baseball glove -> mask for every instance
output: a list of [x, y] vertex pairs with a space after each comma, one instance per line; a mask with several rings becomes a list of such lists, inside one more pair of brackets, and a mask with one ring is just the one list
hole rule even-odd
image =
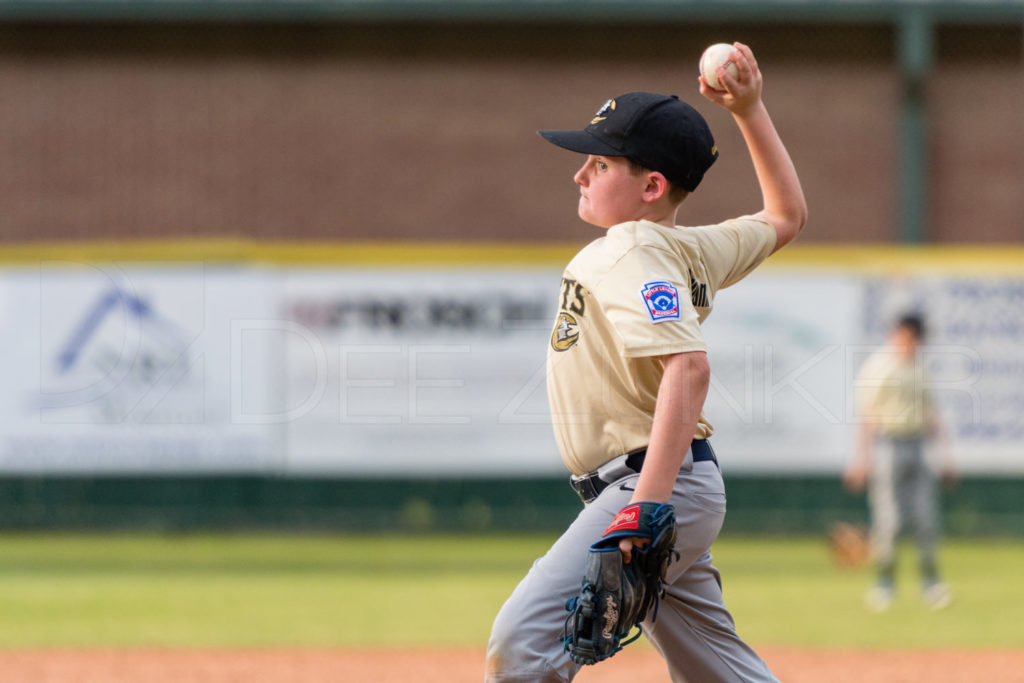
[[[563, 632], [562, 641], [572, 660], [581, 664], [592, 664], [607, 659], [638, 638], [642, 631], [640, 624], [652, 609], [652, 621], [655, 617], [666, 570], [673, 556], [676, 533], [674, 508], [669, 504], [643, 502], [629, 505], [620, 511], [599, 540], [590, 547], [580, 593], [566, 602], [568, 613]], [[646, 539], [647, 543], [641, 547], [634, 544], [630, 563], [626, 564], [619, 549], [619, 540], [630, 537]], [[635, 626], [639, 630], [630, 636]]]
[[843, 522], [836, 522], [829, 527], [828, 533], [830, 554], [834, 563], [841, 567], [848, 568], [856, 568], [865, 564], [870, 558], [870, 546], [866, 530], [861, 526]]

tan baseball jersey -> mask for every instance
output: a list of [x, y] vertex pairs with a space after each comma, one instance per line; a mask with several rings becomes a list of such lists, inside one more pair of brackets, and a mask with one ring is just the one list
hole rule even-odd
[[[559, 309], [548, 352], [547, 387], [556, 440], [567, 469], [578, 475], [593, 471], [613, 457], [648, 445], [663, 367], [660, 356], [706, 350], [700, 326], [710, 313], [716, 292], [742, 279], [771, 253], [777, 239], [772, 225], [748, 216], [710, 226], [668, 228], [645, 220], [617, 225], [579, 252], [564, 271], [559, 298]], [[713, 430], [702, 414], [695, 438], [708, 438]]]
[[878, 433], [899, 437], [913, 437], [925, 435], [932, 405], [926, 388], [929, 384], [929, 377], [921, 363], [914, 357], [904, 358], [895, 349], [885, 348], [871, 355], [859, 371], [855, 386], [855, 404], [858, 418], [875, 422]]

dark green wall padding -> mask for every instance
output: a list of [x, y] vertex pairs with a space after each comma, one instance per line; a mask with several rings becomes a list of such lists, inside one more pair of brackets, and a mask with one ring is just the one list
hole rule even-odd
[[[431, 531], [558, 532], [575, 517], [581, 505], [563, 478], [366, 479], [265, 476], [74, 476], [0, 477], [0, 531], [58, 530], [161, 531], [282, 531], [294, 532]], [[867, 519], [865, 498], [845, 492], [836, 476], [726, 476], [729, 508], [723, 533], [772, 534], [803, 534], [824, 532], [836, 520], [863, 524]], [[974, 477], [963, 479], [955, 490], [944, 492], [942, 501], [944, 528], [949, 535], [1024, 536], [1024, 478]]]

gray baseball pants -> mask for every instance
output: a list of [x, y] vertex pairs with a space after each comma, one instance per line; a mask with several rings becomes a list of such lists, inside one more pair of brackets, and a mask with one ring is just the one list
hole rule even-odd
[[895, 542], [900, 531], [909, 526], [913, 528], [915, 543], [919, 553], [922, 575], [926, 581], [936, 580], [936, 549], [939, 532], [938, 492], [936, 478], [925, 456], [923, 439], [918, 437], [904, 438], [880, 437], [877, 442], [869, 494], [872, 528], [872, 539], [884, 582], [891, 582], [895, 557]]
[[[666, 589], [654, 622], [644, 621], [644, 634], [665, 660], [673, 682], [710, 683], [717, 682], [754, 683], [777, 680], [759, 656], [738, 637], [732, 617], [724, 606], [719, 573], [711, 564], [710, 547], [722, 527], [726, 505], [724, 486], [718, 467], [711, 461], [694, 463], [689, 452], [676, 482], [671, 501], [676, 513], [678, 559], [670, 564], [666, 579]], [[598, 540], [617, 512], [629, 503], [638, 474], [617, 480], [588, 505], [545, 555], [537, 561], [500, 610], [493, 625], [487, 653], [485, 681], [496, 683], [549, 683], [571, 681], [582, 666], [571, 661], [560, 640], [567, 614], [565, 600], [578, 594], [590, 544]]]

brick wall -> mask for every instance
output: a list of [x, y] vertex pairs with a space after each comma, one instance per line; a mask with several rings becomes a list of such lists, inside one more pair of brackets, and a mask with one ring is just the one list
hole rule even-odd
[[[901, 91], [891, 28], [811, 26], [479, 26], [456, 24], [445, 26], [9, 26], [0, 28], [0, 240], [229, 236], [308, 239], [485, 240], [563, 241], [588, 239], [595, 233], [575, 217], [577, 157], [546, 144], [533, 132], [539, 127], [578, 127], [610, 96], [636, 88], [677, 93], [707, 115], [723, 157], [680, 213], [683, 223], [705, 223], [759, 208], [759, 194], [742, 142], [729, 116], [696, 93], [696, 60], [705, 44], [735, 37], [753, 44], [766, 75], [765, 100], [801, 171], [812, 218], [803, 242], [885, 242], [898, 240], [897, 117]], [[932, 236], [939, 241], [1018, 242], [1024, 235], [1024, 71], [1019, 28], [943, 27], [938, 33], [936, 70], [929, 84]]]

